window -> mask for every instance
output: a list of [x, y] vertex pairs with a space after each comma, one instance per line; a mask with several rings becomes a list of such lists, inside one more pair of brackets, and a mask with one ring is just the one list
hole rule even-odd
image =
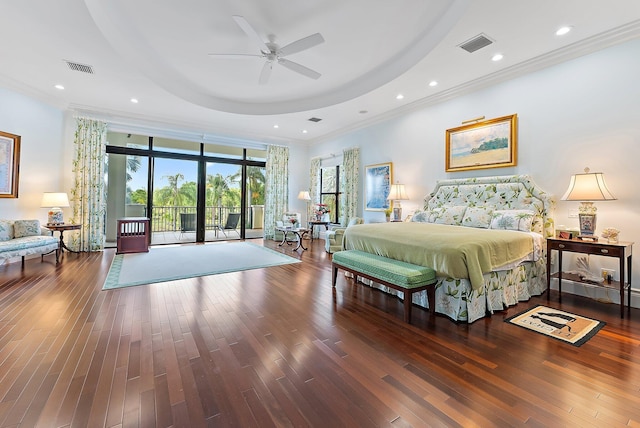
[[340, 166], [323, 167], [320, 171], [320, 180], [321, 186], [320, 197], [321, 203], [325, 204], [329, 210], [330, 221], [333, 223], [338, 223], [342, 215], [340, 205], [341, 185], [342, 179]]

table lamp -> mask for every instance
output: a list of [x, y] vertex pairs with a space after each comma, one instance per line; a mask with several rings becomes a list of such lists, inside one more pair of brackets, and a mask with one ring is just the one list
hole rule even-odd
[[402, 217], [402, 209], [400, 201], [403, 200], [407, 200], [410, 198], [406, 195], [404, 184], [395, 183], [391, 185], [389, 195], [387, 199], [395, 202], [393, 207], [394, 221], [401, 221]]
[[579, 212], [580, 236], [589, 237], [593, 237], [596, 229], [596, 208], [594, 201], [616, 200], [607, 187], [602, 173], [590, 173], [589, 168], [585, 168], [583, 174], [578, 174], [572, 175], [568, 189], [561, 199], [569, 201], [580, 201]]
[[43, 195], [40, 207], [49, 208], [47, 223], [49, 225], [59, 225], [64, 223], [62, 207], [70, 207], [67, 193], [45, 192]]

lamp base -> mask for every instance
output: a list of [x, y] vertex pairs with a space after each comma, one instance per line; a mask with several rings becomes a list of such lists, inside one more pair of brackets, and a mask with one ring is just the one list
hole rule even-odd
[[397, 222], [402, 220], [402, 207], [400, 202], [399, 201], [395, 201], [393, 209], [393, 220]]
[[52, 208], [48, 213], [48, 217], [47, 222], [48, 225], [59, 225], [64, 224], [63, 215], [63, 213], [61, 209]]
[[583, 213], [579, 213], [580, 233], [581, 236], [593, 236], [595, 232], [596, 228], [596, 213], [587, 214]]

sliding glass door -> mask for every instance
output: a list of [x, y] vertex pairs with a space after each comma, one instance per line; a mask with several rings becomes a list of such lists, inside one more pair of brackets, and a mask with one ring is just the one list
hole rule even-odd
[[154, 158], [152, 211], [151, 222], [153, 231], [151, 245], [157, 244], [185, 242], [195, 242], [198, 221], [197, 216], [198, 194], [197, 190], [198, 182], [198, 163], [194, 161], [174, 159]]
[[107, 223], [106, 234], [107, 246], [115, 246], [117, 219], [124, 217], [150, 217], [151, 235], [151, 244], [178, 243], [252, 238], [263, 236], [264, 185], [265, 150], [245, 149], [236, 147], [109, 132], [107, 137], [108, 171], [105, 179], [108, 183], [107, 200]]

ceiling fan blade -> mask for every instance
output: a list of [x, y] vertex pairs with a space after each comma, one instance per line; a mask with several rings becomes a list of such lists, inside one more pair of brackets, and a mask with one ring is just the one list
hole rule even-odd
[[253, 27], [249, 24], [247, 20], [242, 16], [236, 15], [232, 15], [233, 18], [237, 24], [247, 35], [251, 39], [256, 43], [261, 51], [269, 52], [270, 50], [269, 48]]
[[293, 42], [279, 49], [278, 53], [280, 56], [284, 56], [299, 52], [310, 48], [325, 42], [323, 37], [320, 33], [316, 33], [301, 39]]
[[211, 53], [207, 55], [217, 58], [224, 59], [246, 59], [259, 58], [264, 57], [264, 55], [252, 54], [221, 54]]
[[315, 71], [295, 62], [281, 58], [278, 59], [278, 63], [287, 68], [293, 71], [313, 79], [317, 79], [322, 75]]
[[266, 61], [262, 69], [259, 79], [259, 84], [265, 84], [268, 82], [272, 69], [273, 64], [272, 61]]

